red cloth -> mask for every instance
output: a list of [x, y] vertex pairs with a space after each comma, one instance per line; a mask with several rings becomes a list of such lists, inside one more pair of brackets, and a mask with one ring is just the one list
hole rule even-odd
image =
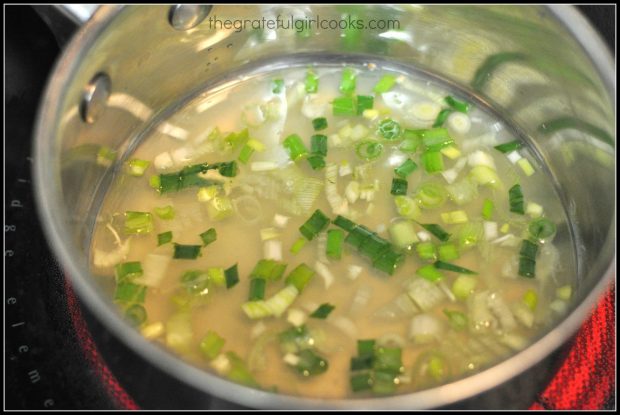
[[[615, 291], [613, 287], [606, 294], [574, 338], [570, 351], [553, 379], [529, 409], [534, 410], [556, 409], [561, 410], [590, 410], [603, 409], [615, 390]], [[119, 409], [140, 409], [136, 402], [130, 397], [109, 369], [99, 353], [81, 313], [80, 307], [67, 279], [66, 282], [67, 299], [69, 311], [86, 359], [100, 376], [108, 394]]]

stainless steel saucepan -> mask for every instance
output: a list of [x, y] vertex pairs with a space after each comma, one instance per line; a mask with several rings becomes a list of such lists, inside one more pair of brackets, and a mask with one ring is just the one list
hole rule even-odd
[[[104, 6], [84, 16], [85, 22], [66, 47], [51, 76], [39, 110], [35, 136], [34, 173], [39, 212], [50, 244], [84, 303], [116, 336], [154, 365], [206, 393], [256, 408], [430, 408], [466, 401], [472, 406], [524, 405], [542, 385], [533, 383], [517, 403], [504, 401], [497, 391], [517, 380], [566, 342], [588, 315], [599, 296], [613, 279], [615, 267], [615, 65], [599, 36], [575, 8], [568, 6], [469, 6], [385, 5], [341, 6], [321, 5], [175, 6], [156, 5], [150, 6]], [[117, 163], [106, 157], [112, 150], [118, 161], [135, 146], [144, 131], [177, 104], [215, 82], [256, 67], [307, 56], [323, 56], [345, 60], [350, 57], [385, 60], [422, 69], [479, 97], [525, 136], [534, 152], [545, 164], [566, 208], [577, 255], [577, 285], [573, 302], [566, 316], [525, 350], [477, 374], [440, 386], [410, 394], [370, 399], [322, 400], [276, 394], [243, 387], [192, 366], [155, 344], [149, 342], [125, 322], [89, 272], [89, 243], [97, 211]], [[390, 28], [349, 32], [339, 29], [311, 30], [308, 36], [298, 36], [294, 30], [259, 30], [213, 27], [212, 19], [275, 19], [281, 17], [339, 19], [345, 15], [367, 20], [398, 19], [400, 30]]]

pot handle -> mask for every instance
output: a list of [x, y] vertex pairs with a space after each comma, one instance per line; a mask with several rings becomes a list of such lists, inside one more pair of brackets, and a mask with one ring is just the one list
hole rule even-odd
[[78, 28], [88, 21], [100, 5], [94, 4], [63, 4], [59, 5], [44, 5], [32, 6], [33, 8], [51, 30], [58, 44], [62, 48], [68, 42]]

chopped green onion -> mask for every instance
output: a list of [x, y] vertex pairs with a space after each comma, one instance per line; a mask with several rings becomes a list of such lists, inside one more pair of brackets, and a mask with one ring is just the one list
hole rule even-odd
[[542, 241], [551, 238], [556, 232], [556, 225], [548, 219], [544, 218], [537, 218], [530, 222], [528, 228], [529, 234], [537, 240]]
[[400, 253], [396, 252], [389, 248], [373, 260], [373, 267], [390, 275], [392, 275], [396, 269], [404, 260], [404, 255]]
[[455, 110], [463, 113], [467, 113], [469, 109], [469, 105], [468, 103], [457, 100], [451, 96], [446, 96], [444, 99], [447, 105], [448, 105]]
[[231, 288], [239, 282], [239, 278], [238, 273], [237, 264], [236, 264], [225, 270], [226, 288], [230, 289]]
[[392, 178], [391, 194], [396, 196], [401, 195], [406, 195], [407, 191], [408, 184], [407, 180], [400, 178]]
[[208, 273], [200, 270], [191, 270], [186, 272], [181, 276], [181, 281], [183, 285], [190, 294], [199, 296], [208, 294], [209, 280]]
[[385, 395], [389, 394], [393, 394], [396, 390], [396, 385], [394, 381], [395, 376], [391, 373], [387, 373], [382, 371], [375, 371], [373, 381], [372, 387], [373, 393]]
[[113, 150], [112, 148], [105, 146], [101, 146], [97, 153], [96, 161], [98, 165], [107, 166], [111, 165], [111, 163], [115, 160], [117, 155], [117, 151]]
[[356, 113], [357, 115], [361, 115], [363, 114], [365, 110], [370, 110], [373, 108], [374, 104], [374, 97], [372, 96], [357, 95], [357, 103], [356, 107], [357, 109]]
[[477, 244], [482, 238], [484, 233], [484, 229], [482, 224], [477, 222], [471, 222], [463, 224], [458, 233], [459, 249], [468, 248], [473, 246]]
[[451, 327], [458, 331], [463, 330], [467, 328], [468, 322], [467, 316], [463, 313], [459, 311], [456, 311], [444, 309], [443, 312], [448, 318], [450, 322]]
[[462, 210], [453, 211], [441, 213], [441, 217], [443, 221], [447, 224], [453, 224], [468, 223], [468, 218], [466, 212]]
[[395, 196], [394, 199], [398, 214], [403, 217], [410, 219], [417, 219], [421, 215], [421, 211], [419, 206], [415, 199], [405, 196]]
[[318, 91], [318, 86], [319, 82], [318, 77], [310, 68], [306, 73], [305, 84], [305, 91], [308, 93], [317, 93]]
[[356, 153], [360, 158], [364, 160], [369, 161], [373, 160], [377, 158], [382, 154], [383, 150], [383, 146], [380, 142], [373, 140], [367, 140], [363, 141], [356, 146]]
[[427, 261], [435, 261], [437, 258], [437, 253], [435, 245], [431, 242], [420, 242], [416, 247], [416, 251], [420, 259]]
[[307, 159], [310, 165], [313, 170], [318, 170], [323, 168], [327, 165], [326, 164], [324, 156], [314, 154], [310, 156]]
[[354, 70], [350, 68], [345, 68], [342, 73], [342, 76], [339, 89], [342, 94], [347, 95], [351, 94], [355, 91], [356, 85], [356, 74]]
[[242, 148], [238, 157], [238, 160], [244, 164], [247, 164], [250, 158], [254, 152], [255, 150], [250, 146], [246, 143]]
[[159, 191], [160, 191], [161, 184], [161, 180], [159, 175], [151, 175], [149, 179], [149, 186]]
[[223, 338], [213, 331], [209, 330], [205, 336], [201, 341], [199, 347], [202, 353], [208, 360], [212, 360], [216, 358], [219, 354], [225, 343], [225, 339]]
[[174, 218], [175, 214], [175, 212], [173, 206], [169, 205], [162, 207], [155, 207], [154, 210], [155, 214], [160, 218], [166, 220], [170, 220]]
[[301, 292], [295, 287], [297, 286], [291, 284], [287, 286], [279, 291], [265, 302], [267, 306], [270, 310], [272, 315], [279, 317], [283, 314], [286, 309], [290, 306], [299, 294]]
[[422, 267], [417, 270], [416, 274], [425, 279], [432, 282], [437, 282], [443, 279], [444, 275], [439, 271], [431, 264]]
[[333, 100], [332, 105], [332, 112], [334, 116], [352, 116], [357, 115], [357, 108], [353, 98], [351, 97], [338, 97]]
[[[367, 238], [363, 240], [359, 247], [359, 252], [366, 256], [367, 256], [374, 260], [379, 257], [387, 250], [390, 248], [390, 243], [375, 233], [371, 233]], [[365, 235], [367, 231], [364, 229], [361, 235]]]
[[353, 392], [358, 392], [363, 390], [372, 389], [372, 381], [371, 377], [369, 373], [364, 373], [362, 374], [355, 375], [350, 378], [350, 382], [351, 388]]
[[226, 376], [234, 382], [242, 384], [247, 386], [254, 387], [259, 387], [258, 382], [254, 378], [251, 373], [248, 369], [245, 363], [236, 353], [232, 352], [227, 352], [226, 355], [231, 365], [231, 367]]
[[414, 244], [418, 242], [418, 238], [416, 234], [415, 229], [412, 222], [407, 220], [402, 220], [391, 224], [389, 228], [389, 232], [391, 239], [396, 247], [402, 249], [409, 250]]
[[396, 77], [393, 75], [385, 74], [374, 87], [373, 91], [376, 93], [384, 93], [388, 91], [395, 85], [396, 81]]
[[320, 117], [312, 120], [313, 129], [316, 131], [320, 131], [323, 130], [329, 126], [325, 117]]
[[219, 163], [218, 171], [222, 176], [227, 177], [234, 177], [236, 176], [238, 171], [236, 162], [234, 161], [230, 161], [232, 162], [225, 162]]
[[200, 256], [201, 246], [199, 245], [183, 245], [174, 243], [174, 251], [173, 258], [178, 259], [195, 259]]
[[225, 271], [223, 268], [219, 267], [215, 267], [207, 269], [207, 273], [209, 281], [213, 283], [216, 287], [221, 287], [225, 286], [226, 282], [225, 275]]
[[556, 291], [556, 296], [560, 299], [566, 301], [567, 301], [571, 298], [572, 294], [572, 289], [571, 285], [565, 285], [561, 287], [559, 287]]
[[262, 278], [252, 278], [250, 282], [250, 289], [248, 301], [263, 300], [265, 296], [266, 280]]
[[324, 373], [329, 368], [328, 361], [317, 354], [313, 351], [309, 349], [306, 349], [299, 352], [298, 356], [299, 360], [295, 366], [295, 368], [298, 372], [304, 376], [312, 376]]
[[425, 151], [421, 156], [421, 161], [427, 173], [435, 173], [440, 172], [444, 170], [444, 165], [442, 155], [440, 151]]
[[494, 148], [502, 153], [506, 154], [519, 149], [522, 147], [522, 143], [517, 140], [512, 141], [495, 146], [494, 147]]
[[283, 79], [274, 79], [272, 82], [272, 92], [275, 94], [280, 94], [283, 90], [285, 85]]
[[250, 278], [259, 278], [263, 279], [267, 281], [275, 281], [280, 279], [283, 275], [287, 267], [287, 264], [277, 261], [270, 259], [262, 259], [259, 260], [250, 274]]
[[469, 270], [469, 269], [452, 264], [438, 260], [434, 264], [435, 268], [449, 271], [456, 272], [462, 274], [466, 274], [473, 275], [477, 274], [477, 272]]
[[273, 311], [267, 302], [263, 300], [258, 300], [254, 301], [249, 301], [242, 304], [241, 307], [245, 314], [251, 319], [259, 319], [271, 316], [273, 315]]
[[357, 343], [357, 348], [358, 356], [362, 357], [363, 356], [373, 356], [376, 342], [374, 339], [369, 339], [365, 340], [358, 340]]
[[154, 227], [151, 214], [147, 212], [143, 212], [127, 211], [125, 214], [125, 219], [124, 230], [125, 234], [145, 234], [149, 233], [153, 231]]
[[299, 229], [302, 234], [306, 239], [311, 240], [318, 234], [326, 229], [330, 222], [330, 220], [321, 210], [317, 209], [312, 215]]
[[173, 234], [172, 231], [166, 231], [168, 232], [161, 233], [157, 235], [158, 241], [158, 246], [164, 245], [165, 244], [171, 242], [173, 238]]
[[519, 259], [519, 266], [518, 275], [529, 278], [535, 278], [535, 273], [536, 261], [532, 259], [528, 258], [522, 255]]
[[439, 239], [439, 240], [443, 242], [447, 242], [451, 236], [451, 234], [445, 231], [440, 225], [434, 224], [423, 224], [419, 223], [419, 225]]
[[494, 208], [494, 202], [489, 199], [485, 199], [483, 203], [482, 212], [482, 217], [486, 220], [488, 221], [492, 219], [492, 216]]
[[343, 242], [344, 240], [344, 232], [339, 229], [330, 229], [327, 233], [326, 254], [328, 258], [337, 259], [341, 259]]
[[516, 213], [521, 214], [525, 214], [524, 205], [524, 199], [521, 187], [518, 183], [509, 189], [509, 195], [510, 211]]
[[296, 254], [304, 247], [308, 240], [304, 237], [300, 237], [295, 241], [291, 247], [290, 252], [294, 254]]
[[147, 319], [147, 314], [145, 309], [142, 305], [138, 304], [132, 304], [125, 312], [125, 316], [129, 321], [132, 326], [138, 327], [144, 323]]
[[454, 144], [454, 140], [450, 137], [447, 129], [443, 128], [432, 128], [434, 129], [425, 130], [422, 134], [422, 143], [424, 146], [426, 151], [438, 151], [442, 149], [450, 146]]
[[375, 351], [373, 362], [373, 370], [380, 371], [396, 375], [400, 373], [402, 369], [402, 352], [401, 348], [395, 347], [378, 347]]
[[226, 218], [233, 214], [234, 210], [230, 198], [223, 196], [217, 196], [211, 199], [207, 205], [207, 211], [208, 215], [211, 220], [221, 220]]
[[350, 362], [350, 370], [353, 371], [365, 370], [372, 369], [374, 357], [373, 353], [368, 355], [351, 357]]
[[313, 154], [324, 156], [327, 156], [327, 136], [320, 134], [311, 136], [311, 150]]
[[535, 173], [534, 167], [531, 164], [528, 159], [524, 158], [522, 158], [517, 161], [517, 165], [521, 168], [525, 175], [529, 177]]
[[405, 178], [412, 173], [418, 168], [417, 164], [410, 159], [406, 159], [401, 165], [394, 169], [395, 174], [403, 178]]
[[308, 156], [308, 151], [300, 137], [296, 134], [291, 134], [284, 140], [283, 145], [289, 154], [291, 160], [296, 161], [303, 157]]
[[[227, 147], [231, 149], [235, 149], [244, 144], [248, 141], [249, 135], [249, 131], [247, 127], [238, 133], [232, 132], [225, 136], [223, 140]], [[228, 175], [222, 172], [222, 167], [224, 167], [224, 170], [228, 169], [236, 169], [236, 165], [231, 165], [228, 163], [219, 163], [223, 166], [218, 167], [218, 169], [222, 175], [228, 177], [232, 177], [236, 174], [236, 170], [234, 170], [232, 175]]]
[[292, 327], [278, 334], [278, 337], [281, 348], [285, 353], [297, 353], [301, 350], [311, 348], [314, 344], [314, 339], [305, 325], [303, 325], [296, 327]]
[[524, 239], [521, 246], [520, 255], [530, 259], [535, 260], [538, 252], [538, 246], [537, 244], [530, 241], [531, 240]]
[[477, 183], [481, 185], [489, 185], [492, 187], [499, 187], [501, 183], [496, 171], [490, 167], [486, 165], [476, 165], [470, 172], [470, 177]]
[[142, 275], [143, 274], [143, 270], [140, 262], [136, 261], [131, 262], [127, 262], [118, 264], [115, 268], [115, 272], [116, 282], [119, 283], [132, 280]]
[[199, 235], [201, 238], [203, 242], [203, 246], [207, 246], [213, 242], [217, 239], [217, 234], [215, 228], [211, 228], [206, 231], [202, 233]]
[[439, 260], [444, 261], [449, 261], [460, 258], [457, 247], [453, 244], [443, 244], [438, 247], [438, 254]]
[[146, 292], [147, 287], [142, 285], [135, 284], [127, 281], [117, 283], [114, 295], [114, 301], [121, 304], [127, 304], [144, 303]]
[[453, 111], [452, 109], [444, 109], [439, 112], [439, 113], [433, 125], [431, 126], [434, 128], [441, 127], [445, 122], [448, 117]]
[[315, 274], [313, 270], [306, 265], [302, 263], [295, 268], [287, 277], [285, 281], [286, 285], [293, 285], [301, 293], [307, 284], [308, 284]]
[[135, 177], [139, 177], [143, 176], [145, 172], [148, 168], [150, 166], [150, 162], [145, 160], [133, 159], [129, 161], [128, 160], [127, 165], [129, 174]]
[[475, 288], [478, 282], [477, 278], [464, 275], [459, 275], [453, 283], [451, 291], [457, 299], [463, 300], [468, 298]]
[[337, 226], [343, 229], [348, 232], [350, 232], [357, 226], [355, 223], [348, 219], [340, 215], [339, 215], [334, 219], [333, 223]]
[[228, 177], [232, 177], [236, 176], [238, 170], [235, 161], [216, 163], [213, 164], [204, 163], [188, 166], [178, 172], [163, 174], [152, 177], [149, 184], [162, 194], [179, 191], [193, 186], [201, 187], [215, 184], [211, 181], [203, 178], [199, 175], [205, 173], [209, 170], [217, 169], [222, 176]]
[[416, 197], [419, 203], [423, 208], [430, 209], [441, 207], [445, 202], [448, 196], [446, 189], [442, 185], [432, 182], [428, 182], [423, 184], [419, 186], [416, 192]]
[[382, 120], [379, 124], [377, 132], [384, 138], [388, 140], [397, 140], [401, 133], [401, 128], [399, 123], [389, 118]]
[[323, 303], [325, 304], [321, 304], [313, 313], [310, 314], [310, 318], [325, 319], [332, 311], [336, 307], [328, 303]]
[[403, 139], [399, 147], [399, 150], [406, 153], [415, 153], [422, 143], [423, 136], [426, 130], [424, 129], [413, 130], [409, 129], [404, 129], [402, 136]]

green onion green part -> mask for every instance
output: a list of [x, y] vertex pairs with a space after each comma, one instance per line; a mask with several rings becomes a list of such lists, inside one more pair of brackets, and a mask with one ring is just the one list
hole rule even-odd
[[150, 165], [149, 161], [137, 159], [133, 159], [127, 162], [128, 173], [132, 176], [137, 177], [142, 177]]
[[408, 181], [402, 178], [393, 178], [392, 180], [391, 193], [393, 195], [406, 195], [407, 193]]
[[164, 232], [157, 235], [158, 242], [158, 246], [164, 245], [165, 244], [171, 242], [173, 238], [173, 234], [172, 231], [166, 231], [168, 232]]
[[374, 97], [372, 96], [359, 95], [357, 96], [356, 105], [356, 110], [357, 108], [356, 114], [358, 115], [362, 115], [364, 111], [365, 110], [369, 109], [368, 110], [373, 108], [374, 104]]
[[302, 263], [295, 268], [287, 277], [284, 282], [288, 285], [293, 285], [301, 293], [306, 286], [314, 276], [315, 274], [314, 270], [313, 270], [306, 265]]
[[296, 134], [291, 134], [283, 141], [283, 145], [289, 154], [291, 160], [296, 161], [308, 155], [308, 151], [300, 137]]
[[452, 264], [439, 260], [434, 263], [434, 267], [438, 269], [450, 271], [455, 272], [462, 274], [474, 275], [478, 273], [469, 269]]
[[203, 355], [209, 360], [213, 360], [218, 356], [222, 349], [226, 340], [213, 331], [209, 330], [205, 336], [201, 341], [199, 347]]
[[405, 178], [415, 171], [416, 170], [418, 166], [415, 162], [410, 159], [406, 159], [401, 165], [394, 169], [395, 174], [401, 177], [401, 178]]
[[517, 140], [512, 141], [495, 146], [494, 147], [494, 148], [502, 153], [506, 154], [519, 149], [522, 147], [522, 143]]
[[275, 94], [280, 94], [283, 90], [285, 85], [283, 79], [274, 79], [272, 82], [272, 92]]
[[118, 264], [115, 268], [115, 272], [116, 282], [119, 283], [132, 280], [142, 275], [143, 274], [143, 270], [140, 262], [136, 261], [131, 262], [127, 262]]
[[426, 265], [416, 270], [416, 274], [425, 279], [432, 282], [437, 282], [443, 279], [445, 276], [432, 265]]
[[444, 109], [439, 112], [439, 113], [432, 127], [435, 128], [443, 126], [443, 125], [448, 117], [453, 111], [453, 109]]
[[150, 213], [146, 212], [126, 211], [125, 216], [124, 232], [129, 235], [134, 234], [146, 234], [151, 232], [154, 228], [152, 217]]
[[451, 236], [451, 234], [445, 231], [440, 225], [436, 224], [418, 224], [433, 235], [441, 241], [443, 242], [447, 242]]
[[312, 120], [312, 123], [314, 131], [319, 131], [323, 130], [328, 127], [327, 119], [324, 117], [320, 117]]
[[530, 235], [534, 238], [539, 241], [543, 241], [552, 237], [556, 233], [557, 229], [555, 224], [548, 219], [544, 218], [539, 218], [532, 220], [528, 226], [528, 231]]
[[306, 74], [305, 83], [305, 91], [308, 93], [317, 93], [318, 91], [318, 86], [319, 82], [318, 77], [313, 71], [309, 69]]
[[524, 197], [521, 188], [520, 184], [516, 184], [509, 189], [509, 197], [510, 211], [514, 213], [523, 214], [525, 213], [524, 204]]
[[330, 220], [321, 210], [317, 209], [312, 215], [299, 229], [301, 233], [306, 239], [311, 240], [319, 233], [325, 230], [329, 224]]
[[382, 154], [383, 150], [383, 146], [380, 142], [373, 140], [367, 140], [363, 141], [356, 146], [356, 154], [362, 159], [366, 161], [371, 161], [377, 158]]
[[250, 274], [250, 278], [258, 278], [263, 279], [267, 281], [275, 281], [280, 279], [283, 275], [287, 267], [285, 263], [270, 259], [263, 259], [259, 260]]
[[357, 107], [352, 97], [338, 97], [333, 100], [332, 105], [332, 112], [334, 116], [353, 116], [357, 115]]
[[336, 307], [328, 303], [323, 303], [325, 304], [322, 304], [312, 313], [310, 315], [311, 318], [323, 319], [327, 318], [332, 311]]
[[398, 139], [401, 134], [401, 128], [399, 123], [389, 118], [382, 120], [379, 124], [377, 132], [384, 138], [388, 140], [394, 140]]
[[346, 95], [350, 95], [355, 91], [356, 85], [356, 74], [354, 70], [350, 68], [345, 68], [342, 73], [342, 76], [339, 89], [342, 94]]
[[395, 85], [396, 81], [396, 77], [393, 75], [388, 74], [383, 76], [375, 86], [373, 90], [376, 93], [384, 93], [390, 90]]
[[467, 113], [469, 109], [469, 104], [465, 102], [457, 100], [451, 96], [445, 96], [444, 100], [448, 106], [455, 110], [463, 113]]
[[230, 289], [231, 288], [239, 282], [238, 269], [237, 264], [236, 264], [225, 270], [226, 288]]
[[311, 152], [316, 155], [327, 156], [327, 140], [328, 142], [327, 136], [320, 134], [311, 136]]
[[250, 290], [248, 299], [249, 301], [262, 300], [265, 298], [265, 294], [266, 280], [262, 278], [252, 278], [250, 282]]
[[203, 246], [207, 246], [213, 242], [217, 239], [217, 233], [215, 229], [216, 228], [211, 228], [206, 231], [202, 233], [199, 235], [201, 238], [203, 242]]
[[482, 212], [482, 218], [488, 221], [492, 220], [492, 217], [494, 209], [494, 205], [493, 201], [489, 199], [485, 199], [483, 203]]
[[458, 331], [466, 329], [468, 324], [468, 320], [466, 315], [460, 311], [443, 309], [443, 313], [448, 317], [451, 327]]
[[200, 256], [201, 252], [201, 245], [185, 245], [174, 243], [174, 251], [173, 258], [178, 259], [195, 259]]
[[427, 173], [436, 173], [440, 172], [444, 170], [444, 165], [442, 155], [439, 151], [425, 151], [421, 156], [421, 161]]
[[341, 260], [344, 237], [345, 236], [343, 231], [339, 229], [330, 229], [327, 233], [326, 254], [328, 258], [339, 260], [340, 258]]

